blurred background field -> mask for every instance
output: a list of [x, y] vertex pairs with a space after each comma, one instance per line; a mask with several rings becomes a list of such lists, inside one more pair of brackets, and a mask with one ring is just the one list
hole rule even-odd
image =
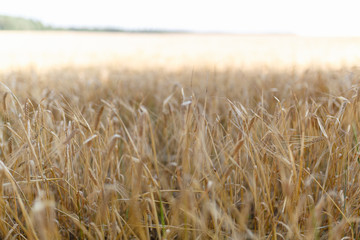
[[191, 69], [204, 68], [223, 70], [230, 68], [235, 68], [246, 70], [257, 68], [277, 69], [331, 68], [356, 67], [360, 62], [360, 37], [339, 37], [335, 38], [321, 37], [304, 37], [293, 35], [254, 35], [218, 34], [187, 34], [175, 33], [171, 34], [107, 33], [53, 31], [48, 32], [14, 31], [1, 31], [0, 36], [0, 71], [30, 67], [39, 70], [63, 67], [82, 67], [86, 66], [103, 67], [111, 67], [121, 69], [132, 69], [136, 70], [156, 68], [171, 70], [178, 70], [185, 67]]

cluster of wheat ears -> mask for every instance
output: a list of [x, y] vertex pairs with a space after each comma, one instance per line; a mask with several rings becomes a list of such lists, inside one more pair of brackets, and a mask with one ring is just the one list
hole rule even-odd
[[108, 69], [106, 75], [96, 68], [82, 69], [65, 68], [45, 73], [33, 71], [10, 71], [1, 75], [0, 92], [1, 101], [0, 112], [1, 121], [0, 142], [0, 235], [2, 239], [265, 239], [356, 239], [360, 237], [360, 173], [358, 135], [360, 131], [360, 71], [356, 69], [341, 69], [289, 71], [253, 70], [244, 71], [232, 69], [221, 71], [203, 69], [168, 72], [157, 69], [145, 72]]

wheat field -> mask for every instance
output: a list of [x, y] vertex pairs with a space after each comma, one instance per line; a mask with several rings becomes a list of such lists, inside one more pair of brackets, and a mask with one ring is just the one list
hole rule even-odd
[[360, 39], [342, 38], [309, 38], [292, 36], [172, 35], [41, 33], [2, 32], [0, 50], [0, 116], [1, 121], [0, 144], [0, 239], [360, 239], [360, 158], [358, 135], [360, 131], [360, 72], [357, 66], [360, 55]]

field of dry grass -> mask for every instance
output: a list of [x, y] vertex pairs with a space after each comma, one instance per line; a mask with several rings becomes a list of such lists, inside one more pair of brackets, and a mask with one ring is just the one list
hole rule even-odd
[[[59, 36], [24, 33], [0, 33], [0, 39], [6, 39], [0, 47], [0, 61], [3, 67], [0, 75], [1, 121], [0, 144], [0, 238], [5, 239], [360, 239], [360, 174], [359, 146], [360, 118], [360, 72], [356, 65], [360, 55], [360, 39], [329, 39], [297, 38], [292, 36], [272, 37], [144, 35], [101, 35], [89, 37], [84, 34], [73, 38], [65, 34], [61, 40]], [[22, 44], [27, 38], [38, 39], [38, 43], [30, 46]], [[26, 67], [30, 62], [34, 68]]]

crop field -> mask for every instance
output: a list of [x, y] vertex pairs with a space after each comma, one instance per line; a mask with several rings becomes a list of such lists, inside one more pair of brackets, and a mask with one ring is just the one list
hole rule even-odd
[[340, 239], [360, 239], [360, 92], [360, 38], [318, 38], [286, 36], [193, 35], [179, 34], [136, 34], [0, 32], [0, 195], [0, 239]]

